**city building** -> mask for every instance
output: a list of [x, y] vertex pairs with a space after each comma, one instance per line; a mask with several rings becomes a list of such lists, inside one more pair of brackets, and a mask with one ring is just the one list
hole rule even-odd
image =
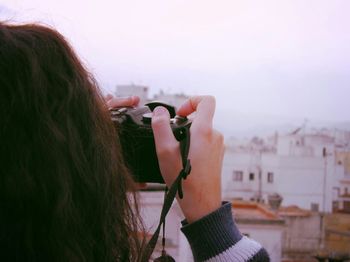
[[324, 240], [325, 249], [330, 253], [334, 253], [338, 254], [338, 256], [342, 255], [347, 256], [350, 260], [350, 214], [337, 213], [333, 214], [327, 214], [324, 218], [325, 229], [324, 233], [325, 241]]
[[132, 84], [128, 85], [117, 85], [116, 87], [115, 94], [117, 97], [136, 96], [140, 97], [140, 104], [142, 105], [148, 102], [148, 97], [149, 87], [141, 85], [137, 85]]
[[336, 163], [336, 175], [335, 179], [336, 183], [333, 187], [333, 211], [335, 212], [350, 213], [350, 155], [349, 151], [345, 148], [338, 148], [335, 161]]
[[310, 262], [315, 261], [313, 257], [324, 243], [324, 229], [323, 216], [318, 212], [312, 212], [308, 210], [302, 209], [296, 206], [290, 206], [286, 207], [279, 207], [278, 212], [279, 216], [285, 220], [285, 226], [282, 238], [282, 262], [291, 262], [296, 261], [301, 262]]
[[188, 98], [188, 96], [184, 94], [171, 94], [167, 93], [162, 90], [161, 89], [159, 93], [154, 95], [153, 100], [158, 101], [166, 102], [166, 103], [174, 106], [177, 108], [179, 108]]
[[[175, 201], [166, 218], [165, 237], [166, 252], [172, 256], [176, 261], [182, 261], [187, 262], [193, 261], [192, 253], [189, 245], [186, 238], [180, 230], [181, 226], [181, 222], [184, 218], [178, 205]], [[162, 208], [164, 197], [164, 191], [153, 191], [153, 189], [149, 191], [140, 192], [140, 196], [139, 200], [141, 212], [141, 216], [144, 222], [145, 228], [148, 233], [149, 238], [153, 235], [158, 225]], [[160, 235], [158, 241], [157, 245], [154, 252], [152, 256], [153, 259], [160, 256], [162, 248], [161, 243], [162, 235]]]
[[176, 94], [178, 93], [173, 94], [167, 93], [162, 90], [161, 90], [151, 98], [149, 98], [149, 86], [131, 84], [129, 85], [118, 85], [116, 86], [115, 95], [119, 97], [132, 96], [139, 96], [140, 98], [140, 105], [142, 105], [152, 101], [157, 101], [166, 103], [170, 105], [175, 106], [175, 108], [179, 108], [188, 98], [188, 96], [184, 94]]
[[268, 206], [260, 204], [255, 202], [245, 201], [232, 201], [232, 212], [235, 220], [241, 233], [261, 243], [268, 253], [269, 253], [271, 262], [280, 262], [282, 257], [282, 237], [284, 230], [284, 220], [279, 216], [277, 212], [272, 211]]
[[[276, 134], [264, 140], [256, 137], [242, 145], [235, 141], [228, 145], [224, 159], [222, 183], [225, 197], [231, 199], [257, 200], [261, 202], [266, 201], [269, 194], [278, 193], [283, 197], [284, 205], [296, 205], [307, 210], [330, 212], [335, 208], [342, 210], [348, 210], [348, 196], [350, 181], [350, 176], [344, 164], [348, 165], [347, 154], [350, 150], [344, 140], [339, 140], [335, 137], [321, 132], [317, 133], [306, 133], [302, 127], [286, 135]], [[345, 161], [338, 160], [342, 155]], [[337, 152], [343, 152], [341, 156]]]

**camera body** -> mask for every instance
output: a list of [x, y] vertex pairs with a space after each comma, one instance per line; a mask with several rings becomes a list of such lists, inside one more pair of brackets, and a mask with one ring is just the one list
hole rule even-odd
[[150, 183], [164, 183], [159, 167], [156, 151], [153, 131], [151, 126], [152, 112], [156, 106], [161, 106], [167, 108], [170, 114], [170, 125], [176, 140], [181, 141], [188, 132], [184, 132], [184, 129], [189, 129], [192, 122], [185, 117], [176, 116], [174, 107], [165, 103], [157, 102], [152, 102], [143, 106], [134, 108], [132, 107], [123, 107], [110, 110], [112, 120], [119, 135], [119, 137], [125, 162], [132, 175], [135, 182]]

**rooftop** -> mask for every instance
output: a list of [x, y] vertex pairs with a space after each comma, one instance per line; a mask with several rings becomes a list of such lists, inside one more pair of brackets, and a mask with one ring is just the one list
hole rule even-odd
[[283, 225], [284, 221], [278, 214], [278, 213], [271, 210], [265, 205], [259, 203], [247, 201], [236, 200], [232, 202], [232, 212], [234, 216], [237, 223], [246, 224], [260, 224], [279, 225]]
[[292, 206], [280, 207], [278, 211], [278, 212], [280, 216], [295, 216], [304, 217], [309, 216], [313, 213], [311, 211], [304, 209], [301, 208], [295, 205], [290, 205]]

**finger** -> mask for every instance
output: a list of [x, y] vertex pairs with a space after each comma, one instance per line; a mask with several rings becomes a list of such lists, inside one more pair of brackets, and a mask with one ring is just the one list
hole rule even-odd
[[157, 151], [160, 155], [164, 153], [165, 152], [169, 152], [174, 149], [177, 145], [177, 142], [173, 134], [172, 130], [170, 126], [170, 115], [167, 109], [163, 107], [159, 106], [154, 109], [152, 119], [152, 127]]
[[137, 106], [140, 100], [141, 99], [137, 96], [132, 96], [128, 97], [114, 97], [107, 101], [107, 104], [108, 108], [125, 107]]
[[181, 116], [187, 116], [196, 111], [196, 116], [193, 121], [192, 128], [198, 128], [206, 130], [212, 130], [212, 124], [215, 111], [215, 106], [216, 104], [214, 96], [194, 96], [188, 100], [178, 109], [177, 114]]
[[135, 185], [138, 191], [139, 190], [146, 189], [147, 187], [147, 183], [135, 183]]
[[104, 98], [106, 102], [107, 102], [113, 98], [113, 95], [109, 93], [110, 94], [107, 94]]

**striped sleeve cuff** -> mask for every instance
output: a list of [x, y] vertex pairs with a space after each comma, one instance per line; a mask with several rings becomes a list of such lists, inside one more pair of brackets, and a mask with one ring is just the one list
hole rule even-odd
[[238, 262], [248, 261], [258, 254], [262, 250], [262, 246], [258, 243], [244, 236], [242, 236], [233, 220], [231, 209], [231, 203], [224, 203], [219, 209], [195, 222], [189, 224], [185, 221], [182, 222], [183, 226], [181, 229], [184, 234], [189, 241], [195, 261], [206, 261], [210, 262], [219, 261], [240, 261]]
[[262, 248], [262, 247], [259, 243], [244, 236], [243, 236], [240, 241], [223, 252], [209, 259], [205, 260], [205, 262], [231, 261], [239, 262], [243, 262], [250, 261]]

